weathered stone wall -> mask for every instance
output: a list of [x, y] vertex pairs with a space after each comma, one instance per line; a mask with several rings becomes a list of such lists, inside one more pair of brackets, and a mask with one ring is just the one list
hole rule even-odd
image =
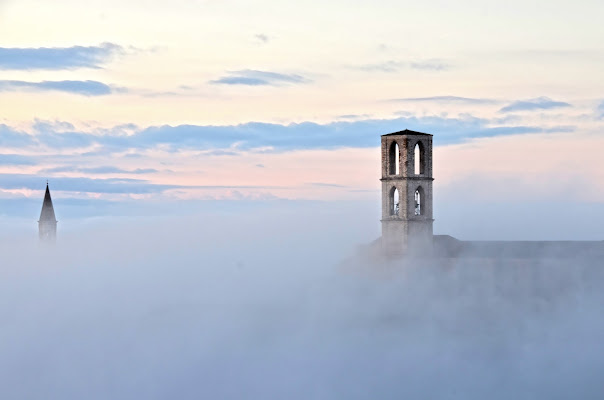
[[386, 255], [391, 256], [399, 256], [407, 253], [408, 237], [407, 225], [397, 220], [382, 220], [382, 240], [381, 242], [382, 248]]

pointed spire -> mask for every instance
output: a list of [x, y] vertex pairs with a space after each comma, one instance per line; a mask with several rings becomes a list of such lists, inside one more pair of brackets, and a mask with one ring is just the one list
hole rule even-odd
[[39, 232], [39, 237], [42, 242], [49, 243], [54, 243], [56, 238], [57, 223], [47, 180], [47, 184], [42, 208], [39, 221], [38, 220]]
[[47, 183], [44, 199], [39, 221], [45, 223], [57, 223], [56, 219], [48, 184], [48, 180]]

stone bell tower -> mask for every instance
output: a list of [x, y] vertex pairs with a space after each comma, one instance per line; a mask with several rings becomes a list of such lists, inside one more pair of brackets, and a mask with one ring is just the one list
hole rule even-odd
[[392, 133], [381, 136], [382, 174], [382, 250], [389, 256], [414, 255], [418, 256], [430, 254], [432, 248], [433, 232], [433, 216], [432, 135], [408, 130]]

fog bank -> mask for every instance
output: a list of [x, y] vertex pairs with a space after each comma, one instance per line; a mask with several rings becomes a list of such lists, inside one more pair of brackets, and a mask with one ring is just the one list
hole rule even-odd
[[55, 248], [42, 247], [25, 235], [0, 244], [4, 262], [0, 268], [0, 386], [6, 399], [200, 399], [282, 398], [303, 399], [395, 399], [406, 398], [467, 399], [603, 398], [601, 373], [604, 369], [604, 325], [601, 315], [603, 275], [598, 260], [564, 261], [546, 258], [533, 262], [538, 273], [528, 274], [484, 268], [482, 260], [452, 262], [395, 262], [384, 265], [354, 258], [356, 245], [375, 238], [375, 227], [352, 219], [347, 211], [318, 207], [311, 209], [274, 209], [245, 213], [147, 219], [102, 219], [62, 232]]

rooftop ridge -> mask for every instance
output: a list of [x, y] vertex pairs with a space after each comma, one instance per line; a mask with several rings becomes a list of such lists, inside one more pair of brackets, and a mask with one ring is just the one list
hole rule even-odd
[[411, 130], [407, 129], [400, 131], [382, 135], [382, 136], [409, 135], [417, 135], [430, 136], [434, 136], [431, 134], [425, 133]]

